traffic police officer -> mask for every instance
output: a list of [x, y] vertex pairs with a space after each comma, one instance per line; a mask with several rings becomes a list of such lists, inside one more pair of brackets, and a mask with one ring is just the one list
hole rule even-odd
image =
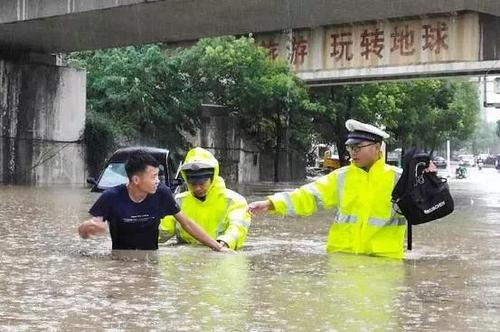
[[280, 215], [297, 216], [310, 216], [319, 209], [336, 209], [329, 232], [327, 244], [327, 251], [382, 256], [399, 259], [403, 258], [404, 252], [404, 238], [406, 227], [406, 223], [403, 216], [397, 214], [391, 201], [391, 193], [402, 173], [401, 169], [385, 163], [381, 148], [384, 140], [388, 138], [389, 134], [374, 126], [350, 119], [345, 123], [349, 133], [345, 144], [351, 156], [351, 165], [336, 170], [318, 179], [291, 192], [283, 192], [267, 197], [267, 200], [254, 202], [249, 205], [249, 211], [253, 214], [261, 214], [270, 211]]

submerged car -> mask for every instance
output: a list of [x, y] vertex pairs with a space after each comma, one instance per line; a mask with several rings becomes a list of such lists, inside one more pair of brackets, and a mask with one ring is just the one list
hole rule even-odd
[[174, 191], [181, 184], [177, 177], [176, 171], [178, 167], [169, 150], [160, 148], [148, 147], [131, 147], [120, 149], [114, 152], [107, 162], [104, 168], [101, 172], [98, 178], [88, 178], [86, 182], [92, 185], [91, 192], [101, 192], [109, 188], [122, 184], [128, 183], [128, 178], [125, 169], [125, 163], [130, 154], [140, 150], [144, 151], [152, 155], [159, 162], [159, 173], [160, 181], [164, 183]]

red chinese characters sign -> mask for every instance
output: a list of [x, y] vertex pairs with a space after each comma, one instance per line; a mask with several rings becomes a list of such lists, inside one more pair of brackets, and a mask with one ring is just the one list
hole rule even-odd
[[345, 25], [293, 31], [293, 33], [276, 33], [256, 37], [258, 45], [266, 48], [268, 55], [271, 59], [281, 59], [288, 61], [295, 70], [314, 70], [342, 68], [355, 68], [458, 61], [474, 61], [478, 59], [479, 49], [479, 18], [477, 14], [469, 13], [464, 15], [428, 18], [417, 20], [402, 20], [378, 22], [374, 24]]
[[330, 36], [332, 40], [331, 45], [333, 51], [329, 55], [337, 60], [344, 59], [348, 61], [352, 60], [353, 56], [352, 49], [353, 40], [352, 42], [352, 32], [344, 32], [340, 33], [332, 34]]
[[[429, 51], [438, 54], [443, 50], [448, 50], [447, 33], [448, 26], [446, 22], [438, 22], [433, 25], [428, 24], [422, 25], [421, 31], [416, 31], [407, 25], [395, 25], [390, 32], [390, 40], [386, 40], [384, 30], [378, 27], [370, 28], [364, 28], [359, 35], [359, 56], [368, 61], [371, 57], [376, 57], [380, 59], [384, 57], [383, 51], [388, 43], [390, 46], [390, 53], [396, 53], [401, 56], [413, 56], [417, 50], [416, 47], [416, 37], [421, 35], [422, 41], [422, 51]], [[330, 34], [330, 57], [336, 61], [343, 60], [350, 61], [354, 59], [355, 55], [353, 52], [353, 31]]]

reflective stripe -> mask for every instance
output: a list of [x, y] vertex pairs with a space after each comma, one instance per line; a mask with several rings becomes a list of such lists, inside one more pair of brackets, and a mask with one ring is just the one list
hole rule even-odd
[[[342, 195], [344, 187], [346, 173], [348, 168], [346, 167], [347, 168], [342, 168], [337, 171], [337, 205], [340, 209], [342, 205]], [[336, 218], [335, 216], [336, 223], [343, 224], [352, 223], [356, 223], [357, 219], [357, 216], [353, 215], [344, 215], [337, 211]]]
[[[218, 224], [217, 227], [215, 235], [217, 237], [224, 233], [225, 229], [225, 224], [222, 222]], [[223, 220], [226, 220], [228, 213], [229, 207], [232, 201], [232, 199], [228, 197], [226, 197], [226, 206], [224, 211], [227, 211]]]
[[396, 223], [393, 222], [393, 224], [396, 224], [401, 225], [406, 224], [406, 220], [404, 216], [398, 213], [399, 209], [396, 203], [394, 203], [392, 204], [391, 215], [391, 220], [393, 220], [397, 219], [399, 221]]
[[[397, 214], [396, 205], [392, 203], [391, 214], [390, 219], [370, 218], [368, 220], [368, 224], [374, 226], [378, 227], [391, 226], [396, 226], [405, 225], [405, 221], [402, 217]], [[398, 168], [393, 168], [394, 174], [394, 182], [393, 186], [394, 188], [402, 175], [402, 170]]]
[[[391, 226], [396, 226], [405, 225], [405, 220], [401, 216], [397, 215], [395, 209], [391, 209], [391, 215], [388, 219], [384, 219], [372, 217], [368, 218], [368, 224], [374, 226], [378, 227]], [[341, 207], [342, 205], [342, 196], [345, 183], [345, 179], [348, 168], [343, 168], [338, 170], [337, 179], [337, 190], [338, 206]], [[335, 222], [341, 224], [357, 223], [358, 217], [355, 215], [344, 215], [338, 212], [335, 217]], [[394, 187], [397, 182], [401, 178], [402, 172], [399, 168], [394, 168]]]
[[337, 179], [337, 206], [341, 207], [342, 195], [343, 190], [344, 186], [345, 179], [346, 173], [348, 168], [342, 168], [338, 170]]
[[337, 213], [335, 219], [336, 222], [340, 224], [355, 223], [357, 222], [357, 216], [353, 215], [344, 215], [340, 213]]
[[229, 238], [229, 241], [232, 241], [237, 242], [240, 236], [239, 234], [232, 232], [223, 234], [219, 237], [217, 237], [217, 239], [222, 238], [222, 239], [226, 238]]
[[220, 235], [225, 231], [224, 226], [224, 224], [222, 222], [217, 225], [216, 233], [216, 237]]
[[400, 216], [395, 216], [391, 221], [391, 225], [399, 226], [406, 225], [406, 221], [404, 217]]
[[394, 173], [394, 186], [395, 186], [401, 177], [402, 175], [402, 170], [398, 169], [400, 168], [395, 168], [394, 171], [395, 175]]
[[251, 223], [249, 221], [241, 220], [238, 220], [230, 222], [230, 224], [237, 225], [244, 227], [246, 229], [248, 229], [249, 228]]
[[309, 184], [304, 187], [304, 188], [313, 195], [315, 200], [316, 206], [318, 208], [324, 208], [323, 202], [322, 202], [320, 194], [314, 186], [314, 184]]
[[277, 194], [280, 196], [284, 198], [287, 208], [287, 214], [294, 217], [297, 216], [294, 209], [290, 196], [290, 193], [286, 192], [284, 193]]
[[183, 198], [177, 197], [175, 199], [176, 202], [179, 206], [181, 209], [182, 203]]
[[379, 227], [390, 226], [397, 226], [404, 225], [405, 223], [404, 219], [400, 218], [396, 217], [392, 217], [390, 220], [386, 220], [377, 218], [369, 218], [368, 220], [368, 224]]
[[374, 226], [381, 227], [385, 226], [388, 222], [388, 220], [381, 219], [377, 218], [369, 218], [368, 220], [368, 224]]

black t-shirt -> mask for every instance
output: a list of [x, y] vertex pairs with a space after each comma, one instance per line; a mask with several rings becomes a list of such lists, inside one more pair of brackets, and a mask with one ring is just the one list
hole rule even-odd
[[149, 194], [142, 202], [138, 203], [133, 202], [129, 197], [126, 185], [120, 185], [104, 191], [88, 212], [95, 217], [102, 217], [105, 221], [109, 222], [109, 226], [113, 249], [125, 249], [154, 250], [158, 249], [158, 229], [160, 221], [164, 216], [177, 214], [180, 209], [174, 198], [170, 189], [163, 184], [159, 184], [157, 191], [153, 194]]

